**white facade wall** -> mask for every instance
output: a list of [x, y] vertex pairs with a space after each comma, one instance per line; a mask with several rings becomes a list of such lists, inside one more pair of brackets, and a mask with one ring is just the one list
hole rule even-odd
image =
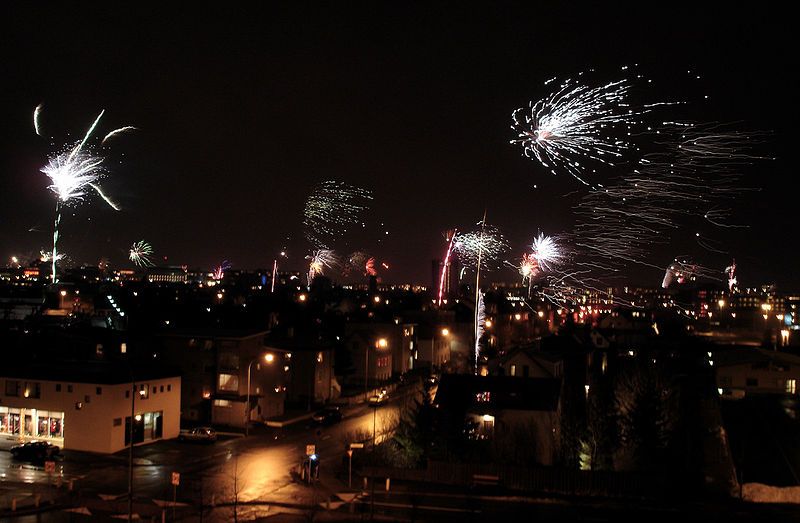
[[[125, 448], [126, 417], [131, 416], [131, 397], [125, 393], [131, 389], [131, 383], [104, 384], [71, 383], [64, 381], [54, 381], [0, 376], [0, 406], [11, 408], [44, 410], [64, 413], [63, 424], [63, 448], [68, 449], [104, 453], [113, 453]], [[163, 412], [162, 439], [169, 439], [178, 437], [180, 426], [180, 376], [137, 382], [137, 389], [144, 386], [146, 395], [137, 394], [134, 402], [135, 414], [140, 415], [150, 412]], [[20, 382], [19, 396], [7, 395], [6, 384], [8, 380]], [[39, 383], [39, 398], [30, 397], [34, 394], [29, 389], [29, 397], [24, 397], [26, 383], [31, 390], [34, 383]], [[43, 439], [21, 435], [22, 440]]]

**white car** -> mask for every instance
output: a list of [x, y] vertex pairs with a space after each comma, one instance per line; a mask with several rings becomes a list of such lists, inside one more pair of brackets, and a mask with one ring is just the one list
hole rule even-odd
[[179, 435], [179, 441], [194, 442], [203, 442], [212, 443], [217, 440], [217, 433], [212, 427], [197, 427], [186, 431], [182, 431]]
[[381, 404], [388, 400], [388, 391], [385, 389], [383, 389], [378, 393], [369, 398], [369, 404], [374, 405]]

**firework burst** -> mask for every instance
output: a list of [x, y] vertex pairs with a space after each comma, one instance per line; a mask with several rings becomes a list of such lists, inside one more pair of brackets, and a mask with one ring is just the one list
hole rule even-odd
[[217, 281], [221, 281], [224, 277], [225, 272], [231, 268], [231, 263], [227, 260], [223, 260], [220, 265], [215, 268], [213, 272], [213, 278]]
[[478, 224], [477, 228], [468, 232], [455, 234], [454, 238], [453, 251], [464, 266], [474, 270], [478, 270], [479, 262], [483, 269], [488, 270], [496, 269], [502, 256], [510, 249], [508, 243], [498, 228], [488, 224]]
[[595, 170], [590, 166], [600, 164], [612, 166], [624, 157], [625, 153], [634, 147], [630, 142], [614, 136], [614, 131], [624, 128], [626, 137], [645, 110], [634, 110], [627, 101], [632, 84], [626, 79], [608, 83], [598, 87], [591, 87], [569, 78], [544, 98], [536, 102], [530, 102], [528, 108], [519, 108], [512, 113], [512, 129], [518, 136], [509, 143], [521, 145], [524, 156], [535, 160], [554, 174], [565, 172], [587, 185], [586, 176]]
[[[105, 112], [101, 111], [92, 124], [80, 142], [49, 158], [47, 165], [40, 170], [49, 178], [50, 182], [48, 189], [56, 195], [56, 215], [54, 225], [52, 260], [52, 282], [56, 283], [56, 264], [59, 259], [57, 250], [59, 235], [59, 228], [63, 206], [76, 205], [82, 202], [89, 192], [95, 192], [112, 208], [118, 211], [119, 207], [109, 198], [105, 195], [97, 183], [104, 173], [102, 168], [103, 158], [88, 151], [84, 148]], [[41, 135], [39, 124], [41, 105], [34, 110], [34, 124], [37, 134]]]
[[323, 275], [325, 270], [335, 267], [338, 263], [338, 260], [333, 250], [327, 249], [318, 249], [305, 258], [309, 261], [309, 268], [307, 278], [309, 288], [315, 277], [319, 275]]
[[150, 267], [154, 265], [151, 258], [154, 252], [154, 251], [151, 245], [143, 240], [133, 243], [129, 251], [129, 260], [136, 264], [139, 267]]
[[338, 181], [325, 181], [316, 185], [307, 199], [304, 209], [304, 224], [306, 237], [311, 244], [320, 249], [327, 249], [351, 227], [358, 225], [364, 226], [362, 219], [364, 213], [369, 207], [369, 202], [373, 198], [370, 191]]

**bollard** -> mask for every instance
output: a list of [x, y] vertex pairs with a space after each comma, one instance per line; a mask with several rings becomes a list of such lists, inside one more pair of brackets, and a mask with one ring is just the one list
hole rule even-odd
[[385, 489], [387, 493], [390, 491], [390, 478], [387, 477], [385, 483]]
[[368, 487], [368, 481], [367, 477], [364, 477], [363, 480], [363, 490], [366, 491]]
[[41, 499], [41, 494], [36, 494], [35, 498], [34, 499], [35, 508], [39, 508]]
[[12, 498], [11, 503], [11, 511], [14, 512], [16, 511], [17, 505], [17, 500], [16, 498]]
[[164, 509], [162, 509], [161, 517], [161, 521], [162, 523], [166, 523], [166, 510]]

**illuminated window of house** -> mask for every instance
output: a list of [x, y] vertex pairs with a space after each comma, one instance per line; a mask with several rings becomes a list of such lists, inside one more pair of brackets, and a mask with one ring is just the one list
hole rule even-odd
[[317, 361], [318, 363], [322, 363], [323, 361], [323, 354], [322, 352], [318, 352], [317, 355]]
[[795, 394], [796, 392], [796, 380], [794, 379], [787, 379], [785, 382], [785, 392], [789, 394]]
[[238, 382], [238, 376], [233, 374], [220, 373], [218, 379], [218, 390], [222, 391], [237, 392], [239, 391]]
[[512, 364], [510, 367], [510, 376], [516, 376], [516, 365]]
[[491, 392], [487, 391], [483, 391], [485, 392], [480, 392], [476, 394], [476, 401], [482, 403], [491, 401]]

